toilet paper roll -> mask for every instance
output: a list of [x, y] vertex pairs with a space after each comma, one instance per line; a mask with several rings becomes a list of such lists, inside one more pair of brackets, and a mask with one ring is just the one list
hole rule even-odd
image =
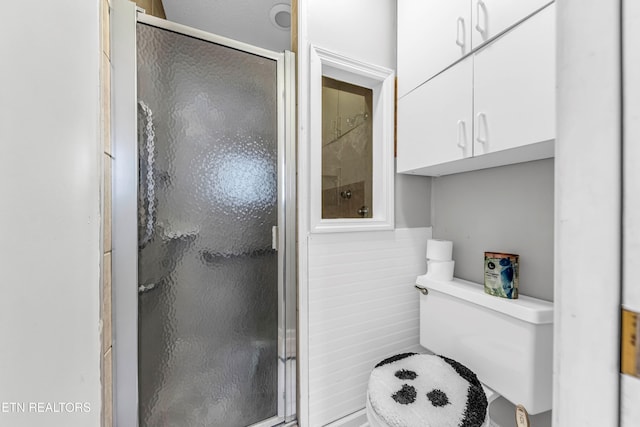
[[426, 277], [433, 280], [444, 281], [449, 281], [453, 280], [454, 274], [454, 269], [455, 261], [440, 261], [428, 260], [427, 265], [427, 272]]
[[447, 240], [429, 239], [427, 242], [426, 258], [430, 260], [443, 261], [448, 261], [452, 260], [452, 242]]

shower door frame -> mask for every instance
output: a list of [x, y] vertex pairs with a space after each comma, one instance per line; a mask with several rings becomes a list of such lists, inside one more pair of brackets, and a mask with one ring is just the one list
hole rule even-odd
[[255, 423], [252, 427], [267, 427], [296, 420], [296, 377], [297, 341], [296, 292], [296, 237], [295, 60], [294, 53], [287, 51], [278, 53], [144, 14], [135, 4], [126, 0], [113, 0], [110, 13], [111, 31], [111, 103], [113, 160], [112, 279], [112, 393], [114, 426], [139, 426], [138, 376], [138, 225], [137, 70], [137, 52], [136, 25], [141, 23], [276, 61], [277, 90], [277, 114], [278, 224], [277, 233], [278, 267], [278, 364], [277, 416]]

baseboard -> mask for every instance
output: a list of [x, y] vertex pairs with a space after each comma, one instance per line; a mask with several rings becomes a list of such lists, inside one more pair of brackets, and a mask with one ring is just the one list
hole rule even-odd
[[[348, 415], [335, 421], [331, 423], [326, 425], [325, 427], [369, 427], [369, 425], [366, 414], [366, 411], [363, 407], [363, 409]], [[501, 425], [492, 420], [489, 425], [489, 427], [501, 427]]]
[[331, 423], [326, 425], [326, 427], [368, 427], [369, 425], [367, 420], [365, 408], [348, 415], [335, 421]]

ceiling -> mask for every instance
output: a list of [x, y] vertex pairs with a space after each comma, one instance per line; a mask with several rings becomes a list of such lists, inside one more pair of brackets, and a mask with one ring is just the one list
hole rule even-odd
[[290, 5], [290, 0], [163, 0], [164, 9], [168, 20], [264, 48], [276, 51], [282, 51], [290, 48], [290, 31], [279, 28], [273, 24], [270, 15], [273, 5], [283, 4]]

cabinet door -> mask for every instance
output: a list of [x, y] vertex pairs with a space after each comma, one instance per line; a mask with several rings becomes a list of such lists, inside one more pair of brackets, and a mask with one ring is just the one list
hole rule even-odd
[[472, 45], [474, 49], [539, 10], [546, 5], [553, 1], [548, 0], [472, 0]]
[[555, 139], [555, 5], [551, 5], [496, 40], [487, 45], [476, 54], [474, 60], [474, 156], [482, 154], [549, 140]]
[[471, 41], [471, 0], [398, 0], [397, 11], [397, 42], [398, 96], [402, 97], [417, 86], [462, 57], [470, 51]]
[[461, 159], [472, 155], [472, 127], [472, 87], [473, 57], [468, 57], [445, 72], [440, 74], [398, 101], [398, 131], [397, 168], [398, 172], [410, 172], [425, 167]]

